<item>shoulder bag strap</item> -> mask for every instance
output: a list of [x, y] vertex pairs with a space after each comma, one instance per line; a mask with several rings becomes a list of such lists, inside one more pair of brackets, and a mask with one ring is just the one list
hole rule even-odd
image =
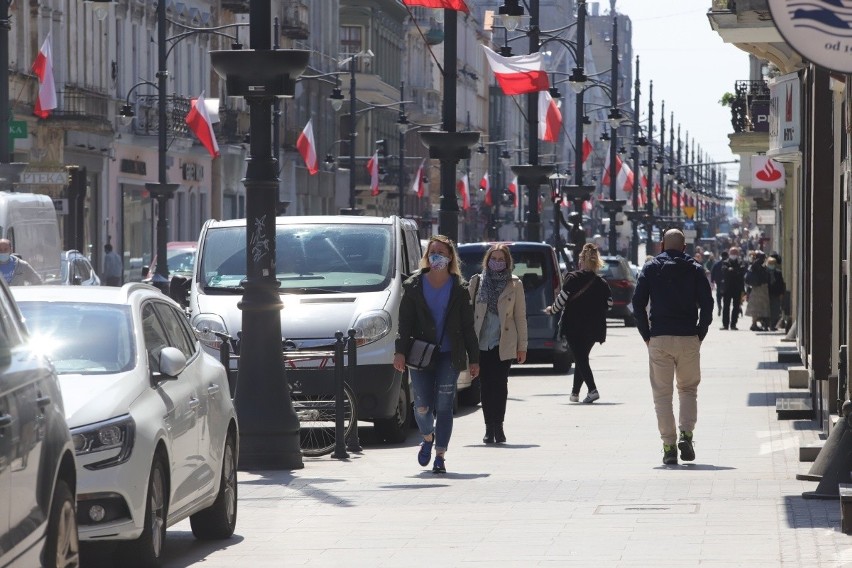
[[597, 277], [593, 276], [579, 291], [574, 294], [569, 298], [569, 302], [573, 301], [581, 295], [590, 288], [595, 281]]

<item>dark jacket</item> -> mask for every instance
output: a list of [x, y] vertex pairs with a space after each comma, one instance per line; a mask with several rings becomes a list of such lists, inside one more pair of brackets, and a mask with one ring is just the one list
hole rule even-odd
[[716, 284], [718, 292], [724, 293], [725, 289], [725, 278], [726, 274], [724, 268], [726, 259], [715, 263], [710, 272], [711, 283]]
[[762, 260], [757, 260], [752, 263], [747, 272], [745, 278], [745, 284], [752, 287], [767, 284], [769, 280], [768, 270], [766, 268]]
[[[705, 276], [704, 268], [690, 256], [676, 250], [667, 250], [650, 261], [644, 266], [640, 274], [632, 302], [633, 310], [637, 323], [637, 327], [645, 342], [654, 336], [672, 335], [679, 336], [698, 336], [702, 341], [707, 333], [712, 319], [714, 302], [709, 282]], [[646, 309], [650, 300], [650, 322]]]
[[770, 296], [778, 296], [783, 295], [786, 291], [786, 286], [781, 271], [777, 268], [774, 270], [767, 270], [768, 280], [768, 289]]
[[[562, 287], [563, 297], [567, 296], [560, 321], [560, 336], [568, 338], [569, 342], [575, 339], [584, 339], [602, 343], [606, 341], [606, 315], [612, 304], [611, 290], [605, 280], [593, 272], [589, 271], [577, 270], [567, 274]], [[591, 280], [592, 284], [578, 297], [574, 299], [577, 293], [587, 285]]]
[[[451, 276], [453, 284], [451, 289], [444, 335], [450, 339], [453, 368], [460, 371], [465, 370], [468, 362], [479, 364], [479, 348], [477, 336], [474, 327], [474, 314], [473, 303], [466, 288], [458, 276]], [[423, 276], [430, 268], [424, 268], [407, 279], [403, 284], [403, 295], [400, 302], [398, 332], [395, 342], [396, 353], [408, 354], [411, 338], [421, 339], [436, 344], [441, 331], [436, 329], [436, 325], [425, 299], [422, 287]]]
[[737, 258], [730, 257], [723, 262], [723, 268], [725, 287], [725, 294], [731, 296], [741, 296], [744, 290], [744, 275], [747, 267]]

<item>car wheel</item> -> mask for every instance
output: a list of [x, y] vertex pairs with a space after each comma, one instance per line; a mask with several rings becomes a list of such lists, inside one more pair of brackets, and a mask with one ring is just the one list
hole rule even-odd
[[80, 563], [80, 555], [76, 517], [75, 498], [67, 483], [63, 480], [58, 480], [54, 489], [48, 521], [47, 532], [42, 565], [48, 568], [55, 568], [78, 567]]
[[555, 373], [561, 374], [565, 374], [569, 373], [573, 364], [573, 353], [569, 350], [561, 353], [554, 352], [553, 369]]
[[166, 473], [162, 458], [157, 454], [154, 459], [149, 477], [143, 531], [139, 538], [133, 541], [122, 543], [119, 552], [124, 565], [154, 567], [160, 567], [162, 560], [162, 556], [166, 535], [166, 525], [168, 505]]
[[237, 476], [237, 460], [235, 434], [229, 433], [227, 437], [223, 453], [220, 486], [216, 500], [210, 507], [190, 516], [190, 522], [193, 534], [196, 538], [204, 540], [219, 540], [229, 538], [234, 533], [237, 515], [237, 495], [238, 491]]
[[636, 323], [636, 319], [634, 316], [630, 315], [631, 316], [626, 316], [624, 319], [624, 326], [627, 327], [636, 327], [637, 321]]
[[375, 432], [379, 439], [383, 440], [389, 443], [400, 443], [405, 441], [407, 437], [412, 409], [408, 379], [408, 372], [403, 372], [400, 388], [398, 404], [393, 417], [385, 419], [378, 419], [374, 421]]
[[481, 385], [480, 378], [478, 377], [471, 381], [470, 386], [466, 389], [462, 390], [458, 395], [460, 405], [465, 406], [477, 406], [481, 401]]

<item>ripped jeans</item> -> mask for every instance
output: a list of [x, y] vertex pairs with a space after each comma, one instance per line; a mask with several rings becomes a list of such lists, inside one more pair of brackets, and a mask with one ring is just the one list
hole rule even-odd
[[434, 439], [436, 452], [446, 451], [451, 436], [453, 424], [453, 404], [459, 371], [453, 368], [451, 362], [451, 352], [440, 352], [435, 355], [436, 361], [430, 370], [420, 370], [410, 369], [411, 380], [414, 396], [414, 415], [421, 434], [425, 436], [434, 433]]

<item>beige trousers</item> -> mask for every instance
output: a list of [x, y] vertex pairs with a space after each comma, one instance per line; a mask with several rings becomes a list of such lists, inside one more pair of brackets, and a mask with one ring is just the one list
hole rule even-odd
[[649, 352], [650, 380], [660, 435], [664, 444], [672, 445], [676, 443], [678, 434], [673, 409], [674, 384], [676, 379], [679, 401], [679, 427], [681, 431], [693, 432], [697, 419], [697, 391], [700, 380], [700, 341], [697, 336], [657, 336], [651, 338], [648, 346]]

